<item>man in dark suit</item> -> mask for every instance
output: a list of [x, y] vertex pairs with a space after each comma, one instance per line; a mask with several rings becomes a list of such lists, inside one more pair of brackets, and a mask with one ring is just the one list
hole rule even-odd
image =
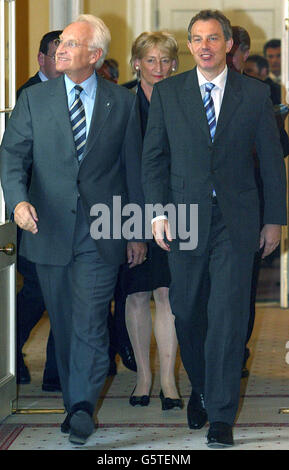
[[265, 43], [263, 47], [263, 51], [264, 57], [268, 60], [269, 64], [269, 77], [277, 84], [281, 85], [281, 39], [270, 39]]
[[[4, 134], [0, 155], [2, 183], [9, 213], [13, 213], [15, 222], [23, 229], [20, 251], [22, 255], [35, 263], [50, 321], [55, 342], [57, 362], [65, 408], [68, 414], [60, 430], [70, 433], [69, 438], [72, 443], [83, 444], [94, 430], [93, 412], [109, 367], [107, 316], [117, 277], [119, 267], [127, 258], [133, 267], [143, 262], [147, 244], [132, 240], [128, 243], [121, 234], [121, 226], [114, 226], [116, 221], [121, 223], [122, 207], [131, 201], [142, 206], [143, 198], [140, 181], [140, 154], [142, 145], [137, 101], [129, 91], [95, 75], [95, 68], [101, 67], [109, 46], [110, 32], [101, 20], [91, 15], [82, 15], [77, 21], [67, 26], [61, 35], [56, 53], [57, 70], [65, 75], [22, 91]], [[99, 237], [95, 225], [95, 216], [103, 211], [108, 216], [103, 223], [109, 229]], [[27, 191], [27, 179], [31, 166], [31, 184]], [[116, 218], [114, 203], [116, 195], [118, 203]]]
[[39, 66], [39, 71], [33, 76], [28, 79], [17, 91], [17, 100], [22, 92], [22, 90], [35, 84], [40, 83], [47, 80], [59, 77], [62, 74], [56, 70], [55, 63], [55, 57], [56, 47], [53, 40], [57, 39], [62, 32], [62, 30], [55, 30], [47, 33], [43, 36], [40, 42], [38, 54], [37, 58]]
[[[22, 349], [28, 338], [32, 329], [38, 322], [42, 316], [45, 310], [45, 306], [36, 271], [35, 264], [31, 262], [19, 254], [19, 248], [21, 236], [21, 231], [18, 227], [17, 234], [18, 249], [17, 256], [17, 269], [23, 277], [23, 285], [17, 296], [17, 384], [29, 384], [31, 380], [29, 370], [24, 361]], [[17, 100], [24, 89], [46, 80], [59, 77], [62, 74], [56, 70], [55, 56], [56, 48], [54, 42], [63, 31], [57, 30], [46, 33], [42, 38], [40, 42], [38, 54], [39, 71], [20, 87], [17, 91]], [[54, 340], [51, 331], [50, 331], [47, 343], [46, 354], [46, 362], [43, 376], [42, 387], [43, 391], [57, 391], [61, 390], [58, 374], [55, 356]]]
[[[230, 21], [220, 11], [204, 10], [192, 18], [188, 29], [189, 35], [188, 45], [197, 65], [193, 70], [174, 76], [154, 86], [143, 153], [143, 180], [146, 203], [160, 205], [152, 226], [154, 236], [159, 246], [168, 251], [172, 281], [170, 289], [170, 297], [183, 363], [192, 385], [192, 391], [187, 410], [189, 428], [200, 429], [209, 419], [210, 425], [206, 443], [211, 447], [222, 447], [234, 445], [232, 429], [239, 403], [240, 383], [245, 340], [248, 325], [251, 276], [255, 250], [263, 246], [265, 256], [274, 250], [280, 241], [281, 225], [286, 223], [285, 174], [279, 137], [268, 87], [256, 80], [227, 69], [226, 55], [233, 45]], [[264, 226], [260, 235], [258, 191], [255, 184], [252, 150], [255, 144], [258, 152], [265, 195]], [[164, 207], [166, 213], [174, 214], [165, 207], [170, 203], [176, 207], [177, 221], [160, 212], [160, 206]], [[170, 235], [175, 227], [179, 227], [174, 238]], [[197, 204], [198, 217], [191, 218], [194, 213]]]
[[263, 81], [269, 85], [271, 90], [271, 98], [274, 105], [281, 103], [281, 88], [280, 84], [275, 83], [269, 76], [269, 65], [268, 60], [264, 57], [257, 54], [249, 55], [244, 66], [244, 71], [247, 75], [252, 76], [258, 79]]

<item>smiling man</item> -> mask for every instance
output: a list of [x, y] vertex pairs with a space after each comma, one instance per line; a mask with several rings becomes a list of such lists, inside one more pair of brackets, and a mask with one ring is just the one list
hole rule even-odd
[[[90, 209], [95, 204], [105, 204], [112, 211], [114, 197], [119, 195], [122, 203], [131, 202], [141, 205], [143, 201], [140, 179], [140, 161], [142, 140], [139, 115], [136, 99], [128, 90], [97, 76], [95, 70], [102, 66], [110, 41], [110, 32], [101, 19], [84, 14], [75, 22], [66, 27], [56, 45], [56, 68], [63, 76], [23, 90], [8, 123], [2, 144], [0, 158], [2, 183], [8, 210], [19, 227], [23, 229], [20, 251], [26, 258], [35, 263], [45, 302], [50, 318], [55, 344], [58, 369], [67, 416], [61, 427], [62, 432], [69, 433], [70, 442], [83, 445], [94, 429], [93, 411], [109, 368], [107, 316], [120, 265], [126, 261], [127, 253], [132, 267], [144, 261], [146, 247], [144, 243], [111, 238], [95, 240], [90, 237]], [[31, 183], [28, 189], [27, 182], [31, 167]]]
[[[211, 447], [224, 447], [234, 445], [232, 429], [238, 408], [244, 347], [248, 324], [252, 266], [255, 252], [262, 246], [264, 256], [270, 254], [279, 243], [282, 224], [286, 224], [286, 206], [285, 173], [279, 136], [268, 87], [262, 83], [227, 68], [226, 57], [232, 46], [232, 29], [229, 21], [220, 11], [204, 10], [192, 18], [188, 28], [188, 47], [197, 65], [194, 69], [167, 79], [155, 85], [152, 96], [143, 153], [143, 180], [146, 202], [152, 204], [181, 204], [186, 206], [189, 215], [191, 204], [198, 204], [198, 246], [190, 251], [184, 251], [179, 239], [172, 240], [170, 233], [170, 222], [165, 215], [153, 218], [152, 229], [156, 241], [168, 254], [171, 276], [170, 297], [183, 363], [193, 387], [187, 409], [188, 426], [192, 429], [202, 429], [208, 418], [210, 425], [206, 443]], [[258, 153], [265, 197], [264, 226], [260, 234], [258, 193], [255, 180], [252, 151], [255, 145]]]

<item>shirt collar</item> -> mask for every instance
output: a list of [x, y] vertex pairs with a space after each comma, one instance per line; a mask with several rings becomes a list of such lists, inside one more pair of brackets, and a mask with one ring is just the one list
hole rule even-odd
[[[93, 73], [90, 77], [83, 82], [79, 84], [83, 89], [86, 94], [90, 97], [93, 98], [97, 85], [97, 74]], [[67, 93], [68, 96], [74, 87], [75, 87], [76, 83], [74, 82], [65, 74], [64, 77]]]
[[41, 80], [42, 81], [47, 81], [48, 79], [44, 73], [40, 70], [38, 72], [39, 77]]
[[[211, 81], [210, 83], [212, 83], [218, 88], [223, 90], [225, 87], [228, 72], [228, 68], [227, 65], [226, 65], [223, 71], [216, 77], [212, 80]], [[199, 85], [200, 87], [206, 83], [208, 83], [208, 81], [203, 75], [197, 67], [197, 73]]]

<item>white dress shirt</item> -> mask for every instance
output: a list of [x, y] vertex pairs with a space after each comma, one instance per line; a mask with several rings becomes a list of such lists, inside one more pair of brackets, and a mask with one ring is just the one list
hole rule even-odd
[[[83, 82], [79, 84], [77, 84], [83, 88], [80, 95], [85, 111], [86, 123], [86, 136], [88, 136], [94, 105], [97, 86], [97, 76], [94, 72], [90, 77]], [[69, 109], [75, 99], [75, 92], [74, 88], [76, 84], [66, 75], [64, 75], [66, 89], [68, 100], [68, 107]]]
[[[227, 64], [223, 71], [219, 75], [209, 82], [200, 71], [197, 66], [197, 76], [201, 94], [203, 100], [205, 93], [205, 83], [212, 83], [216, 86], [211, 90], [211, 95], [214, 103], [216, 122], [217, 124], [220, 111], [224, 93], [227, 77], [228, 71]], [[151, 223], [155, 222], [156, 220], [167, 219], [166, 215], [161, 215], [152, 219]], [[212, 193], [215, 195], [215, 192]]]
[[225, 68], [219, 75], [209, 82], [208, 81], [197, 68], [197, 75], [201, 93], [203, 100], [205, 93], [205, 83], [212, 83], [216, 86], [211, 90], [211, 95], [214, 103], [216, 122], [217, 123], [221, 107], [225, 86], [227, 77], [228, 69], [226, 64]]

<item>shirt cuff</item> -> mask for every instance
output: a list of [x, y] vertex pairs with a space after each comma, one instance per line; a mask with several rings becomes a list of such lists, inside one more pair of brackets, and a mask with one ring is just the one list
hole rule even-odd
[[155, 221], [160, 220], [167, 220], [167, 216], [165, 215], [161, 215], [157, 216], [151, 220], [151, 224], [153, 224]]

